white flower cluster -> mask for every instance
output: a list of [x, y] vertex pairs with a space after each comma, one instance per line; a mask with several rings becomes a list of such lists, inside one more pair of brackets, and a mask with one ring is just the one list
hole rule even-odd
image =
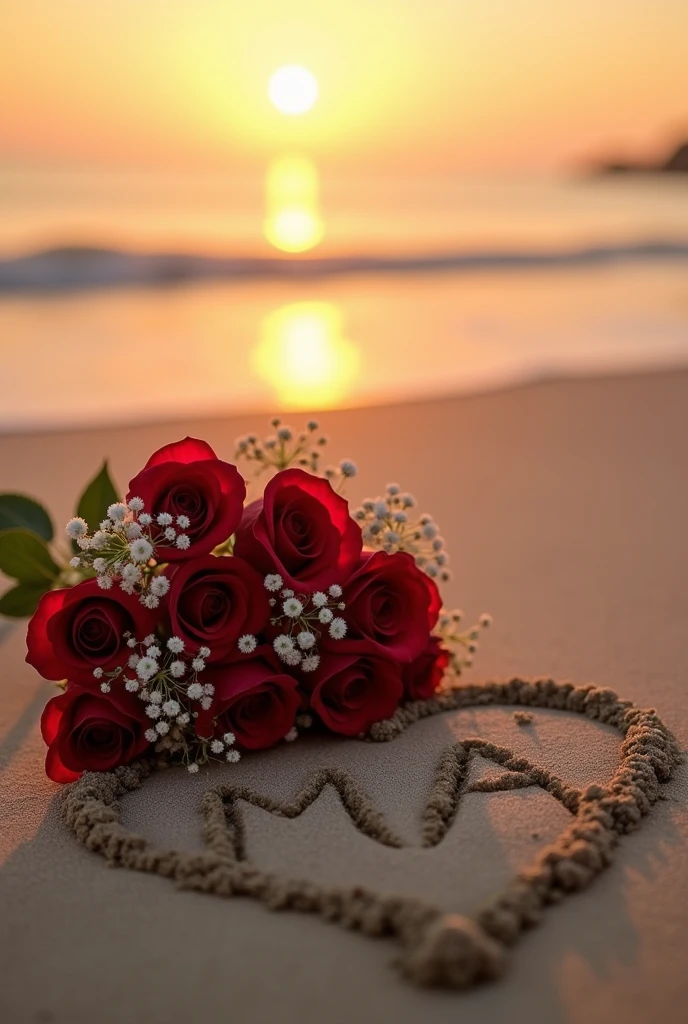
[[357, 466], [351, 459], [342, 459], [337, 467], [321, 468], [321, 454], [328, 441], [325, 435], [316, 436], [320, 425], [314, 420], [308, 421], [304, 429], [296, 432], [290, 427], [282, 423], [280, 419], [276, 418], [271, 421], [271, 425], [275, 432], [264, 439], [260, 439], [254, 434], [237, 439], [235, 458], [256, 463], [258, 472], [270, 467], [278, 471], [291, 467], [301, 468], [312, 474], [322, 476], [329, 480], [339, 491], [346, 480], [357, 474]]
[[364, 544], [369, 548], [380, 549], [388, 553], [406, 552], [414, 556], [417, 566], [431, 578], [446, 582], [452, 577], [448, 567], [449, 556], [444, 547], [444, 541], [431, 515], [425, 514], [418, 516], [411, 511], [416, 507], [416, 500], [413, 495], [402, 491], [397, 484], [388, 484], [384, 498], [367, 499], [352, 514], [354, 519], [361, 524]]
[[193, 764], [205, 763], [211, 756], [224, 753], [227, 761], [238, 761], [240, 754], [235, 750], [230, 750], [236, 740], [232, 733], [226, 733], [222, 739], [203, 739], [196, 736], [193, 721], [198, 715], [198, 710], [211, 711], [215, 691], [213, 683], [203, 683], [199, 678], [211, 653], [208, 647], [202, 646], [196, 651], [187, 651], [181, 638], [172, 635], [165, 643], [151, 633], [140, 641], [127, 632], [125, 636], [129, 653], [126, 665], [105, 673], [101, 666], [92, 671], [103, 693], [109, 693], [114, 685], [122, 685], [127, 692], [137, 695], [145, 706], [145, 713], [152, 722], [144, 734], [149, 743], [154, 744], [156, 752], [180, 756], [191, 772]]
[[457, 677], [473, 664], [473, 658], [479, 647], [480, 632], [490, 627], [492, 623], [492, 617], [486, 613], [482, 614], [477, 624], [460, 633], [460, 624], [464, 614], [460, 610], [455, 610], [450, 612], [442, 608], [434, 633], [449, 652], [449, 665], [448, 672], [445, 678], [445, 685], [451, 687], [452, 683], [452, 677]]
[[[279, 626], [282, 630], [275, 638], [272, 646], [281, 661], [291, 667], [300, 667], [305, 673], [317, 670], [321, 659], [316, 646], [325, 628], [332, 639], [341, 639], [346, 635], [347, 627], [345, 619], [336, 613], [345, 610], [345, 603], [341, 600], [343, 593], [341, 586], [332, 583], [327, 592], [317, 591], [309, 595], [302, 594], [296, 595], [293, 590], [284, 587], [283, 578], [277, 573], [267, 575], [264, 579], [264, 587], [271, 595], [269, 602], [274, 611], [270, 622], [272, 626]], [[258, 639], [247, 633], [238, 640], [238, 649], [248, 655], [256, 649]]]
[[155, 609], [169, 590], [170, 580], [159, 571], [157, 549], [162, 545], [173, 545], [184, 551], [190, 546], [190, 538], [186, 532], [191, 524], [188, 516], [180, 515], [175, 518], [169, 513], [153, 514], [146, 512], [143, 500], [134, 496], [128, 503], [118, 502], [108, 506], [107, 516], [100, 524], [98, 530], [90, 535], [88, 524], [80, 517], [71, 518], [66, 527], [67, 534], [79, 547], [81, 554], [72, 558], [70, 564], [74, 569], [95, 571], [98, 585], [105, 591], [117, 585], [127, 594], [138, 594], [140, 602], [149, 609]]

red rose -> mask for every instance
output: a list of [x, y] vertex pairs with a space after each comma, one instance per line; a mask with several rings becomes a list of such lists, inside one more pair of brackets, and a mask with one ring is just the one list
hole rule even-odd
[[436, 636], [430, 636], [425, 650], [416, 658], [412, 662], [405, 665], [402, 670], [402, 678], [404, 685], [405, 696], [412, 700], [426, 699], [432, 697], [439, 687], [450, 660], [450, 652], [441, 646], [440, 641]]
[[188, 437], [183, 440], [163, 447], [153, 454], [142, 471], [130, 481], [128, 498], [139, 497], [145, 502], [145, 511], [155, 517], [162, 513], [171, 514], [174, 524], [179, 515], [187, 516], [191, 524], [182, 531], [191, 541], [190, 547], [183, 551], [174, 545], [157, 546], [159, 561], [174, 561], [207, 553], [230, 537], [239, 525], [246, 492], [245, 483], [235, 466], [218, 459], [214, 451], [206, 442]]
[[410, 662], [422, 652], [427, 644], [429, 632], [436, 623], [441, 605], [441, 600], [435, 583], [417, 568], [411, 555], [404, 553], [389, 554], [379, 551], [362, 557], [358, 567], [344, 587], [345, 610], [342, 614], [347, 624], [346, 639], [333, 641], [324, 633], [324, 644], [334, 650], [365, 651], [371, 648], [379, 654], [403, 663]]
[[235, 552], [264, 573], [280, 573], [286, 585], [296, 590], [312, 590], [325, 589], [333, 583], [344, 581], [360, 556], [362, 541], [360, 526], [350, 517], [346, 500], [335, 493], [329, 482], [298, 469], [288, 469], [277, 474], [266, 486], [263, 498], [247, 506], [236, 534]]
[[319, 667], [315, 674], [315, 685], [310, 695], [310, 704], [327, 727], [334, 732], [351, 736], [366, 730], [374, 723], [389, 717], [394, 713], [401, 699], [403, 691], [399, 666], [388, 659], [369, 654], [334, 655], [329, 654], [323, 656]]
[[174, 571], [168, 599], [172, 633], [184, 640], [189, 647], [208, 646], [211, 651], [210, 662], [217, 662], [229, 654], [236, 654], [238, 638], [245, 634], [258, 634], [266, 626], [270, 611], [267, 594], [264, 588], [262, 578], [247, 562], [237, 557], [218, 557], [206, 555], [186, 563]]
[[127, 595], [118, 586], [104, 592], [94, 580], [87, 580], [72, 588], [51, 591], [42, 596], [28, 627], [26, 660], [46, 679], [57, 680], [66, 678], [74, 682], [94, 684], [93, 671], [98, 666], [107, 672], [124, 663], [129, 655], [124, 634], [128, 632], [141, 640], [155, 628], [156, 614], [143, 606], [137, 596]]
[[260, 749], [268, 747], [283, 739], [293, 726], [296, 713], [301, 703], [296, 680], [284, 672], [268, 647], [260, 648], [254, 656], [238, 656], [241, 660], [211, 669], [204, 673], [203, 682], [213, 682], [215, 690], [210, 711], [200, 711], [196, 723], [196, 731], [199, 736], [221, 735], [226, 732], [232, 732], [236, 738], [237, 745], [244, 749]]
[[145, 716], [141, 702], [124, 691], [105, 695], [91, 692], [76, 684], [70, 684], [65, 691], [49, 700], [42, 714], [41, 725], [42, 736], [48, 747], [46, 758], [46, 773], [54, 782], [65, 783], [76, 780], [83, 771], [107, 771], [131, 761], [143, 753], [148, 745], [145, 732], [150, 723]]

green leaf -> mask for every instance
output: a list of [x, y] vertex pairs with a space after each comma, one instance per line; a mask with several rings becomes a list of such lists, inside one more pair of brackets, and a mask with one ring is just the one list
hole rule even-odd
[[47, 542], [53, 540], [53, 525], [47, 510], [39, 503], [26, 495], [11, 493], [2, 493], [0, 497], [0, 531], [17, 527], [31, 530]]
[[0, 599], [0, 615], [17, 618], [30, 617], [36, 610], [40, 597], [51, 588], [36, 584], [22, 584], [17, 585], [4, 593]]
[[107, 508], [112, 504], [120, 500], [109, 474], [107, 460], [105, 460], [100, 470], [87, 486], [78, 502], [76, 515], [84, 519], [88, 524], [91, 532], [97, 530], [99, 525], [107, 516]]
[[44, 540], [36, 534], [26, 529], [10, 529], [0, 532], [0, 570], [8, 576], [24, 583], [49, 586], [60, 573], [60, 568], [55, 564]]

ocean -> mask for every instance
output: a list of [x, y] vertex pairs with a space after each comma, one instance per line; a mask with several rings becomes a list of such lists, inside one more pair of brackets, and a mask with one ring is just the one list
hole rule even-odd
[[180, 179], [6, 170], [0, 172], [0, 430], [11, 431], [142, 421], [198, 414], [361, 405], [488, 389], [548, 376], [627, 372], [688, 363], [688, 179], [645, 177], [356, 181], [331, 180], [292, 160], [281, 180]]

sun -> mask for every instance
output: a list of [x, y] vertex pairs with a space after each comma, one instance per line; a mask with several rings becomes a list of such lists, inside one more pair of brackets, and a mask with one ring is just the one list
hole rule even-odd
[[313, 74], [303, 66], [297, 65], [285, 65], [276, 70], [270, 79], [268, 91], [270, 99], [275, 107], [282, 113], [292, 116], [304, 114], [312, 108], [318, 97], [318, 84]]

